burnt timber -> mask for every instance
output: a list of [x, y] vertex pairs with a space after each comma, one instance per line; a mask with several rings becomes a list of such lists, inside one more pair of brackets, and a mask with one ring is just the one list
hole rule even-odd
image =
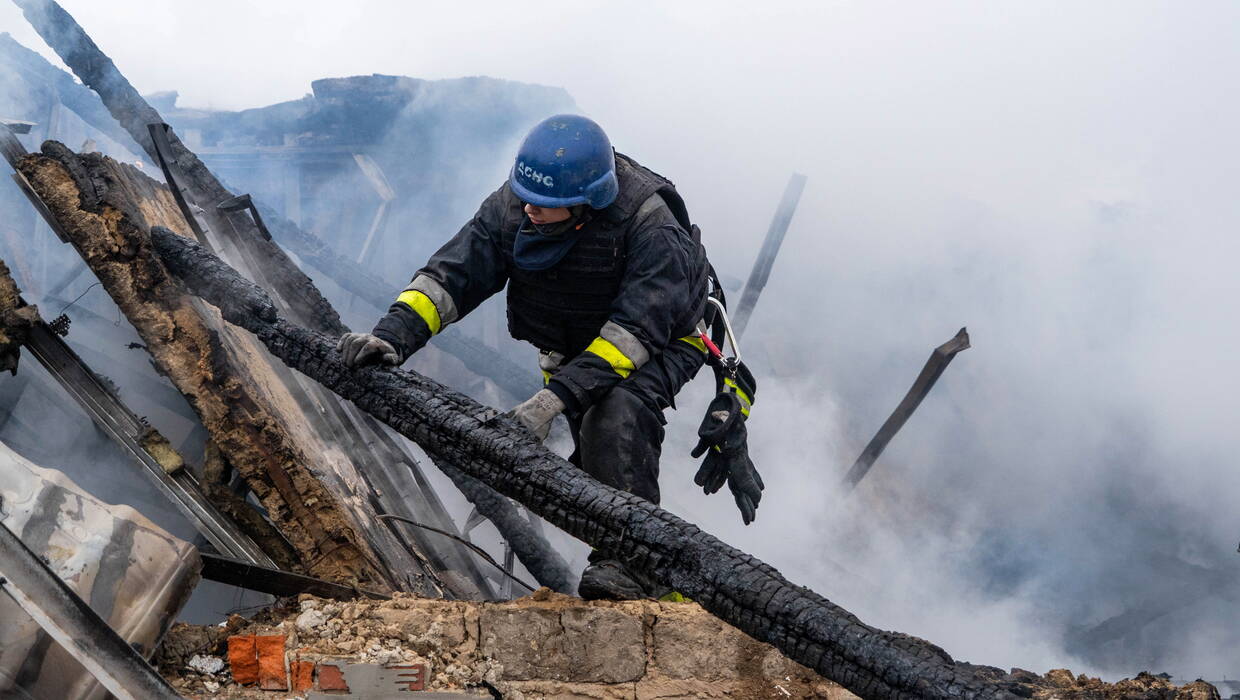
[[59, 154], [64, 161], [42, 156], [27, 156], [19, 165], [29, 184], [143, 339], [158, 369], [186, 396], [216, 445], [244, 478], [276, 526], [295, 550], [305, 571], [320, 578], [363, 584], [390, 590], [398, 588], [396, 580], [378, 563], [359, 526], [351, 524], [338, 495], [333, 494], [309, 466], [321, 453], [295, 402], [269, 374], [257, 348], [247, 347], [247, 340], [234, 337], [207, 308], [199, 306], [174, 287], [162, 269], [151, 264], [142, 232], [152, 221], [174, 223], [180, 218], [166, 190], [141, 174], [95, 154], [79, 158], [58, 144], [48, 144], [48, 151]]
[[[97, 47], [76, 21], [53, 0], [14, 0], [31, 24], [85, 85], [95, 90], [113, 116], [156, 164], [162, 159], [148, 130], [149, 124], [164, 123], [164, 119], [129, 83], [112, 61]], [[375, 277], [360, 265], [337, 254], [321, 240], [272, 210], [259, 208], [275, 238], [358, 297], [385, 310], [401, 287]], [[242, 213], [224, 214], [215, 210], [214, 204], [233, 198], [234, 193], [228, 192], [193, 152], [173, 133], [169, 133], [169, 155], [185, 178], [183, 185], [205, 219], [226, 218], [228, 224], [211, 226], [220, 236], [234, 232], [257, 238], [252, 220]], [[435, 344], [462, 361], [469, 370], [493, 380], [514, 399], [523, 400], [540, 388], [532, 372], [526, 372], [495, 351], [470, 341], [457, 329], [448, 328], [435, 339]], [[276, 278], [309, 282], [309, 280], [272, 240], [253, 244], [259, 252], [269, 256]], [[289, 300], [303, 322], [312, 327], [315, 318], [338, 319], [315, 288], [304, 303], [297, 299]], [[249, 274], [243, 265], [238, 268]]]
[[511, 496], [568, 533], [689, 596], [722, 619], [865, 698], [1015, 698], [1006, 684], [980, 678], [972, 668], [955, 663], [945, 651], [921, 639], [875, 629], [816, 593], [787, 581], [774, 568], [712, 537], [695, 526], [638, 497], [600, 484], [542, 446], [532, 435], [501, 414], [414, 372], [373, 367], [350, 371], [340, 362], [334, 339], [283, 320], [269, 297], [203, 248], [169, 230], [152, 229], [151, 242], [171, 274], [180, 277], [190, 289], [221, 309], [225, 319], [254, 333], [273, 354], [418, 443], [432, 455], [444, 457], [503, 494]]
[[[273, 293], [293, 319], [311, 328], [338, 335], [346, 331], [336, 311], [309, 279], [247, 212], [218, 207], [234, 197], [171, 130], [151, 126], [163, 123], [159, 113], [138, 94], [112, 62], [60, 6], [49, 0], [24, 0], [17, 3], [36, 30], [88, 86], [94, 89], [119, 123], [164, 170], [186, 223], [234, 265]], [[432, 519], [439, 528], [454, 530], [450, 517], [420, 471], [417, 461], [370, 419], [324, 394], [318, 386], [299, 385], [295, 377], [281, 375], [322, 431], [348, 443], [350, 458], [359, 464], [344, 480], [369, 482], [382, 510], [411, 517], [415, 508], [421, 520]], [[507, 503], [493, 495], [483, 483], [455, 478], [461, 472], [449, 469], [444, 472], [493, 523], [539, 582], [562, 592], [572, 590], [567, 567], [542, 536]], [[453, 579], [445, 582], [460, 597], [489, 596], [488, 585], [472, 557], [460, 547], [443, 547], [415, 534], [405, 547], [427, 568], [460, 572], [470, 579], [464, 587]], [[355, 264], [338, 257], [329, 259], [330, 249], [286, 218], [261, 212], [276, 234], [299, 243], [298, 249], [333, 271], [349, 266], [343, 282], [357, 279], [369, 289], [367, 299], [386, 308], [393, 295]], [[468, 368], [485, 376], [498, 370], [507, 379], [500, 384], [519, 399], [539, 389], [531, 373], [521, 372], [507, 359], [454, 333], [447, 340]], [[396, 529], [389, 528], [385, 539], [404, 539]], [[360, 524], [377, 537], [375, 524]]]
[[[12, 367], [17, 368], [17, 344], [26, 347], [34, 356], [91, 417], [95, 424], [140, 464], [140, 472], [192, 523], [197, 531], [220, 552], [256, 564], [271, 564], [273, 559], [230, 519], [220, 512], [196, 479], [184, 466], [183, 460], [166, 439], [130, 410], [120, 399], [42, 319], [34, 306], [26, 305], [4, 262], [0, 259], [0, 359], [12, 358]], [[291, 563], [293, 559], [283, 539], [268, 547], [282, 562]]]
[[934, 349], [908, 392], [861, 453], [844, 478], [844, 487], [849, 490], [855, 488], [866, 475], [880, 455], [928, 394], [952, 360], [958, 353], [971, 347], [967, 328], [961, 328], [955, 336]]

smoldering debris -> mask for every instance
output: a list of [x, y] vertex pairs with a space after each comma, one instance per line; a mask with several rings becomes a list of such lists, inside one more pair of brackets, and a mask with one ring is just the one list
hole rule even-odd
[[[330, 287], [332, 294], [340, 294], [334, 285], [338, 285], [347, 291], [352, 287], [352, 295], [345, 297], [351, 306], [353, 300], [360, 300], [371, 306], [382, 305], [388, 298], [377, 291], [369, 295], [357, 294], [357, 290], [368, 284], [375, 291], [388, 284], [379, 276], [365, 272], [369, 269], [382, 269], [382, 265], [393, 264], [393, 260], [373, 260], [373, 250], [382, 249], [373, 243], [387, 235], [392, 235], [391, 223], [397, 219], [393, 214], [394, 201], [383, 188], [410, 186], [391, 174], [414, 162], [406, 159], [389, 168], [384, 168], [376, 157], [358, 152], [355, 146], [362, 144], [373, 150], [383, 151], [381, 144], [392, 140], [390, 125], [415, 114], [425, 119], [428, 102], [451, 102], [453, 95], [433, 94], [437, 85], [393, 77], [375, 76], [369, 77], [314, 83], [314, 95], [298, 102], [280, 105], [266, 114], [187, 114], [175, 108], [175, 95], [165, 95], [160, 100], [148, 99], [149, 104], [160, 109], [166, 119], [185, 130], [186, 144], [191, 146], [191, 150], [200, 149], [207, 165], [224, 168], [229, 157], [237, 156], [231, 179], [247, 177], [246, 164], [253, 165], [261, 160], [257, 155], [267, 149], [266, 156], [285, 157], [298, 161], [296, 167], [283, 169], [279, 178], [249, 174], [259, 184], [247, 189], [255, 191], [264, 183], [283, 182], [284, 186], [262, 198], [274, 203], [277, 209], [263, 209], [262, 216], [273, 222], [274, 238], [293, 251], [299, 263], [310, 266], [300, 271], [314, 270], [317, 266], [331, 270], [332, 281], [324, 281], [324, 288]], [[358, 221], [329, 224], [310, 224], [315, 218], [313, 193], [333, 190], [354, 177], [358, 190], [368, 205], [351, 212]], [[330, 313], [316, 313], [329, 310], [329, 306], [312, 305], [289, 312], [295, 320], [320, 332], [339, 331], [345, 324]], [[258, 280], [275, 296], [275, 306], [287, 307], [281, 299], [298, 301], [298, 295], [288, 293], [304, 280], [295, 269], [289, 269], [289, 274], [276, 274]], [[465, 192], [473, 186], [426, 178], [421, 181], [411, 181], [420, 191], [433, 192], [440, 199], [469, 199], [473, 192]], [[308, 233], [303, 228], [335, 228], [341, 239], [354, 240], [353, 248], [362, 252], [357, 259], [349, 259], [334, 253], [335, 242], [328, 244], [314, 234], [299, 238], [297, 233]], [[441, 566], [430, 558], [424, 561], [419, 551], [410, 551], [409, 555], [429, 570], [440, 569], [445, 575], [435, 584], [457, 593], [468, 589], [450, 578], [455, 572], [454, 566]], [[487, 341], [485, 346], [467, 341], [461, 348], [486, 348], [473, 359], [465, 359], [466, 368], [486, 367], [486, 358], [496, 358], [494, 342]], [[228, 459], [214, 458], [209, 461], [213, 475], [217, 475], [219, 486], [227, 488], [227, 477], [238, 470]], [[346, 478], [339, 480], [357, 491], [339, 490], [343, 493], [366, 493], [367, 489], [378, 498], [391, 493], [393, 489], [370, 482], [362, 483], [360, 487]], [[317, 158], [332, 162], [317, 179], [307, 174], [315, 169], [307, 166]], [[372, 111], [353, 122], [349, 104], [366, 104]], [[41, 275], [29, 265], [14, 264], [26, 279], [40, 279]], [[363, 442], [351, 431], [333, 436], [344, 444]], [[1004, 688], [1011, 688], [1012, 679], [1000, 672], [992, 678]], [[327, 395], [312, 385], [301, 395], [319, 399]], [[497, 505], [511, 505], [510, 501], [492, 491], [486, 491]], [[267, 129], [270, 119], [281, 114], [286, 118], [277, 129]], [[1100, 690], [1082, 681], [1079, 686], [1081, 693], [1095, 693]], [[181, 217], [195, 222], [196, 214], [181, 207]], [[307, 296], [311, 301], [317, 299], [316, 285], [300, 287], [314, 293]], [[244, 504], [243, 498], [238, 498], [239, 507], [252, 514], [260, 512]], [[123, 237], [142, 255], [149, 254], [129, 237]], [[263, 270], [248, 269], [246, 274], [254, 278], [262, 278]], [[432, 153], [436, 147], [443, 147], [437, 140], [423, 144]], [[319, 208], [319, 222], [331, 221]], [[470, 114], [477, 112], [472, 104], [461, 109]], [[268, 517], [278, 518], [284, 513], [268, 511]], [[426, 168], [418, 160], [419, 175], [424, 175]], [[236, 223], [229, 217], [220, 217], [217, 221]], [[371, 274], [371, 279], [361, 278], [352, 273]], [[212, 330], [226, 334], [228, 328], [218, 327]], [[380, 436], [382, 432], [370, 431], [367, 435]], [[425, 240], [415, 240], [412, 245], [425, 244]], [[145, 342], [139, 349], [150, 348], [150, 342]], [[492, 150], [502, 147], [499, 138]], [[479, 88], [476, 93], [486, 93], [487, 88]], [[350, 170], [351, 175], [342, 175], [341, 170]], [[280, 216], [268, 216], [268, 211], [274, 211]], [[265, 522], [263, 515], [258, 514], [259, 522]], [[231, 138], [242, 133], [247, 138]], [[233, 120], [232, 127], [226, 123], [229, 119]], [[369, 119], [377, 114], [381, 119]], [[251, 134], [259, 137], [247, 140]], [[335, 305], [345, 309], [345, 303]], [[253, 346], [260, 355], [262, 349]], [[386, 455], [398, 455], [396, 450]], [[268, 249], [275, 255], [279, 250]], [[180, 156], [170, 160], [179, 162]], [[254, 245], [248, 239], [245, 245]], [[255, 238], [252, 231], [247, 237]], [[349, 414], [335, 413], [341, 417]]]

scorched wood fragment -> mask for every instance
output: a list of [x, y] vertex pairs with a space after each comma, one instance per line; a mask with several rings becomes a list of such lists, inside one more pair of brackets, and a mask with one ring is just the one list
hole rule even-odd
[[[265, 286], [300, 324], [331, 335], [345, 332], [336, 310], [281, 248], [260, 232], [245, 211], [223, 211], [217, 205], [234, 197], [176, 134], [159, 126], [163, 120], [67, 12], [52, 0], [24, 0], [17, 2], [32, 25], [83, 82], [96, 91], [110, 112], [156, 163], [167, 156], [169, 168], [188, 203], [199, 207], [199, 214], [186, 213], [187, 220], [200, 217], [208, 230], [225, 241], [216, 250], [247, 277]], [[362, 483], [387, 511], [412, 516], [450, 530], [455, 528], [441, 502], [422, 477], [417, 462], [396, 443], [328, 398], [288, 383], [321, 432], [337, 434], [347, 445], [351, 464], [340, 463], [342, 484]], [[571, 590], [567, 566], [547, 542], [508, 504], [479, 482], [457, 479], [451, 466], [444, 471], [494, 525], [539, 582], [560, 591]], [[359, 523], [372, 543], [396, 540], [416, 562], [400, 567], [401, 551], [377, 546], [383, 562], [395, 561], [397, 570], [418, 569], [434, 576], [449, 569], [465, 576], [439, 579], [459, 597], [478, 597], [487, 586], [472, 557], [459, 547], [428, 542], [422, 533], [413, 533], [412, 544], [395, 536], [397, 531], [380, 532], [373, 523]], [[344, 287], [385, 309], [399, 287], [384, 284], [355, 264], [333, 254], [327, 246], [274, 212], [262, 211], [276, 236], [308, 261], [335, 276]], [[490, 376], [518, 400], [539, 389], [534, 372], [523, 372], [493, 350], [467, 341], [451, 329], [437, 341], [479, 375]], [[162, 155], [153, 134], [165, 141]]]
[[[14, 0], [33, 27], [84, 84], [94, 89], [115, 119], [157, 164], [160, 160], [147, 126], [164, 122], [160, 114], [135, 90], [118, 68], [65, 10], [52, 0]], [[261, 214], [270, 224], [272, 235], [304, 260], [331, 277], [345, 289], [384, 309], [393, 301], [400, 287], [379, 279], [354, 262], [342, 257], [310, 232], [302, 231], [295, 223], [265, 207]], [[448, 328], [433, 341], [436, 346], [460, 359], [468, 369], [491, 380], [519, 401], [540, 389], [535, 372], [526, 372], [496, 351], [464, 336], [457, 328]], [[229, 229], [253, 234], [253, 224], [243, 212], [226, 215], [213, 211], [208, 202], [218, 203], [233, 196], [175, 133], [167, 133], [170, 155], [191, 199], [204, 208], [204, 218], [227, 218], [228, 226], [213, 226], [223, 236]], [[304, 295], [283, 299], [308, 327], [313, 325], [311, 319], [321, 317], [338, 320], [336, 313], [295, 263], [272, 240], [247, 240], [241, 248], [252, 248], [271, 269], [269, 276], [306, 287]]]
[[279, 531], [295, 549], [305, 571], [317, 577], [337, 581], [355, 581], [376, 588], [393, 589], [389, 575], [376, 563], [374, 554], [360, 535], [338, 494], [330, 492], [309, 467], [317, 456], [303, 449], [300, 435], [291, 434], [289, 416], [296, 414], [267, 369], [257, 347], [222, 325], [213, 312], [183, 293], [152, 254], [146, 232], [150, 221], [172, 221], [176, 211], [166, 190], [133, 169], [96, 154], [78, 156], [51, 141], [44, 147], [49, 155], [29, 155], [17, 165], [86, 262], [142, 338], [157, 367], [186, 396], [217, 446], [246, 480]]
[[340, 362], [334, 339], [284, 321], [265, 294], [203, 248], [171, 232], [156, 228], [151, 233], [153, 244], [172, 273], [182, 278], [189, 288], [220, 308], [226, 319], [254, 333], [277, 357], [379, 418], [438, 457], [443, 457], [575, 536], [682, 592], [722, 619], [865, 698], [1016, 698], [1004, 683], [985, 680], [965, 665], [957, 665], [945, 651], [921, 639], [875, 629], [816, 593], [785, 580], [778, 571], [639, 497], [605, 486], [551, 452], [511, 420], [416, 373], [385, 368], [348, 369]]

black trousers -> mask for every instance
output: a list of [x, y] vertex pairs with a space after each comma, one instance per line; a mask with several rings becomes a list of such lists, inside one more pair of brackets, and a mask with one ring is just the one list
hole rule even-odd
[[658, 504], [660, 500], [658, 480], [661, 449], [666, 421], [662, 411], [669, 407], [675, 408], [674, 397], [685, 384], [694, 377], [705, 361], [705, 353], [688, 343], [678, 340], [621, 382], [603, 399], [569, 422], [575, 449], [570, 461], [601, 482], [636, 495]]

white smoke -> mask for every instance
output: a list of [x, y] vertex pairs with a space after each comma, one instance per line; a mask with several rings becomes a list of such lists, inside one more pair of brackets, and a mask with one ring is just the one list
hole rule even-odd
[[[807, 173], [809, 184], [746, 341], [763, 381], [752, 425], [753, 453], [769, 484], [757, 524], [742, 529], [726, 494], [703, 498], [690, 483], [695, 465], [685, 456], [710, 387], [705, 377], [689, 389], [670, 425], [662, 485], [667, 505], [880, 626], [927, 637], [967, 661], [1042, 670], [1061, 665], [1118, 677], [1147, 668], [1189, 678], [1234, 673], [1236, 573], [1237, 416], [1235, 231], [1240, 230], [1234, 66], [1240, 64], [1236, 3], [892, 2], [604, 4], [496, 3], [465, 7], [378, 3], [266, 3], [100, 4], [64, 2], [142, 92], [177, 88], [184, 104], [238, 109], [299, 97], [315, 77], [379, 72], [433, 78], [479, 74], [562, 87], [608, 130], [618, 148], [678, 182], [721, 273], [745, 276], [790, 171]], [[967, 324], [975, 347], [961, 354], [856, 494], [841, 501], [838, 478], [908, 387], [928, 352]], [[1077, 645], [1081, 631], [1132, 608], [1167, 611], [1122, 639]], [[0, 7], [0, 28], [44, 51], [11, 7]], [[495, 152], [496, 173], [512, 154]]]

